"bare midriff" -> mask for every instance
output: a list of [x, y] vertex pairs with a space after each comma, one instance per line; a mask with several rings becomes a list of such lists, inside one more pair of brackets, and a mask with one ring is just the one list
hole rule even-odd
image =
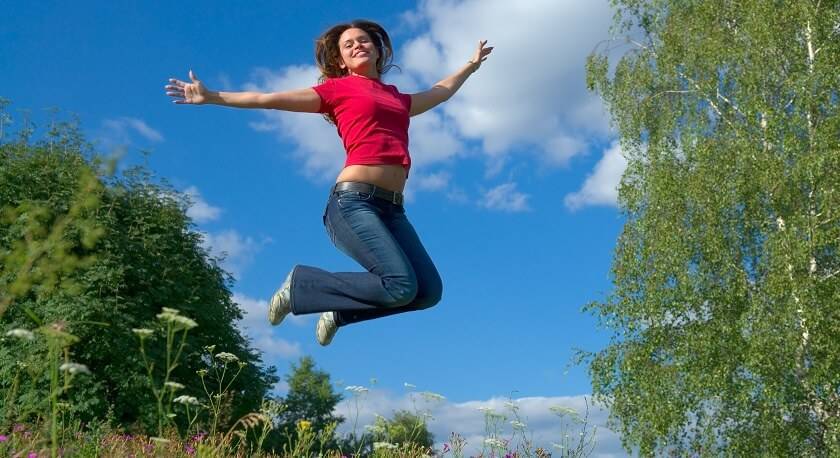
[[343, 169], [336, 180], [336, 182], [344, 182], [348, 181], [368, 183], [390, 191], [403, 192], [407, 178], [405, 168], [401, 165], [349, 165]]

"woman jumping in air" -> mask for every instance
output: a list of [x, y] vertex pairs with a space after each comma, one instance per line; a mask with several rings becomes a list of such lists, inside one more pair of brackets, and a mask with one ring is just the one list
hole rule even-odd
[[379, 78], [392, 67], [393, 50], [389, 36], [381, 26], [370, 21], [358, 20], [330, 28], [316, 42], [315, 55], [321, 74], [320, 84], [310, 88], [270, 93], [209, 91], [190, 70], [190, 83], [171, 78], [165, 88], [176, 104], [213, 104], [243, 108], [259, 108], [324, 114], [336, 126], [347, 153], [345, 165], [332, 188], [323, 219], [328, 234], [335, 245], [362, 265], [368, 272], [328, 272], [311, 266], [295, 265], [270, 301], [268, 318], [273, 325], [279, 324], [287, 314], [322, 313], [315, 329], [317, 341], [327, 346], [341, 326], [404, 312], [426, 309], [438, 303], [442, 294], [442, 283], [437, 270], [405, 214], [402, 195], [411, 163], [408, 147], [409, 118], [429, 110], [450, 98], [494, 49], [481, 40], [473, 57], [458, 70], [426, 91], [414, 94], [402, 94], [395, 86], [384, 84]]

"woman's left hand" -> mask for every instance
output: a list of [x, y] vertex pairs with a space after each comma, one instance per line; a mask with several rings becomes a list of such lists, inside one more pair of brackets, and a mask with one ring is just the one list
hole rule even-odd
[[488, 56], [494, 48], [492, 47], [485, 47], [487, 40], [481, 40], [475, 53], [470, 62], [476, 65], [475, 69], [477, 70], [480, 66], [482, 62], [486, 60]]

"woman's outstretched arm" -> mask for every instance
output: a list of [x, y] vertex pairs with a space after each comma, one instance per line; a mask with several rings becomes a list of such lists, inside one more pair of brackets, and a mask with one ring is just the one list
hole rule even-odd
[[493, 47], [485, 47], [488, 41], [484, 40], [479, 42], [478, 48], [472, 59], [460, 69], [446, 78], [438, 82], [430, 89], [421, 93], [411, 94], [411, 105], [410, 116], [415, 116], [431, 109], [453, 96], [471, 74], [477, 70], [493, 49]]
[[300, 112], [309, 112], [314, 113], [319, 111], [321, 102], [320, 96], [311, 88], [307, 88], [294, 90], [270, 93], [250, 92], [217, 92], [208, 90], [190, 69], [189, 73], [190, 83], [171, 78], [165, 87], [168, 95], [174, 98], [173, 102], [177, 104], [213, 104], [241, 108], [258, 108]]

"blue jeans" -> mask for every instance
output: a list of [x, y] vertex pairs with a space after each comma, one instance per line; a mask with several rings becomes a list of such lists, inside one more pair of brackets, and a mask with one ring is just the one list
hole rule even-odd
[[362, 192], [344, 191], [331, 194], [323, 218], [328, 235], [335, 245], [365, 268], [368, 272], [329, 272], [314, 267], [298, 265], [293, 269], [291, 284], [291, 310], [294, 315], [332, 311], [336, 312], [336, 321], [339, 326], [410, 311], [426, 309], [438, 303], [442, 294], [442, 283], [437, 270], [406, 216], [404, 207]]

